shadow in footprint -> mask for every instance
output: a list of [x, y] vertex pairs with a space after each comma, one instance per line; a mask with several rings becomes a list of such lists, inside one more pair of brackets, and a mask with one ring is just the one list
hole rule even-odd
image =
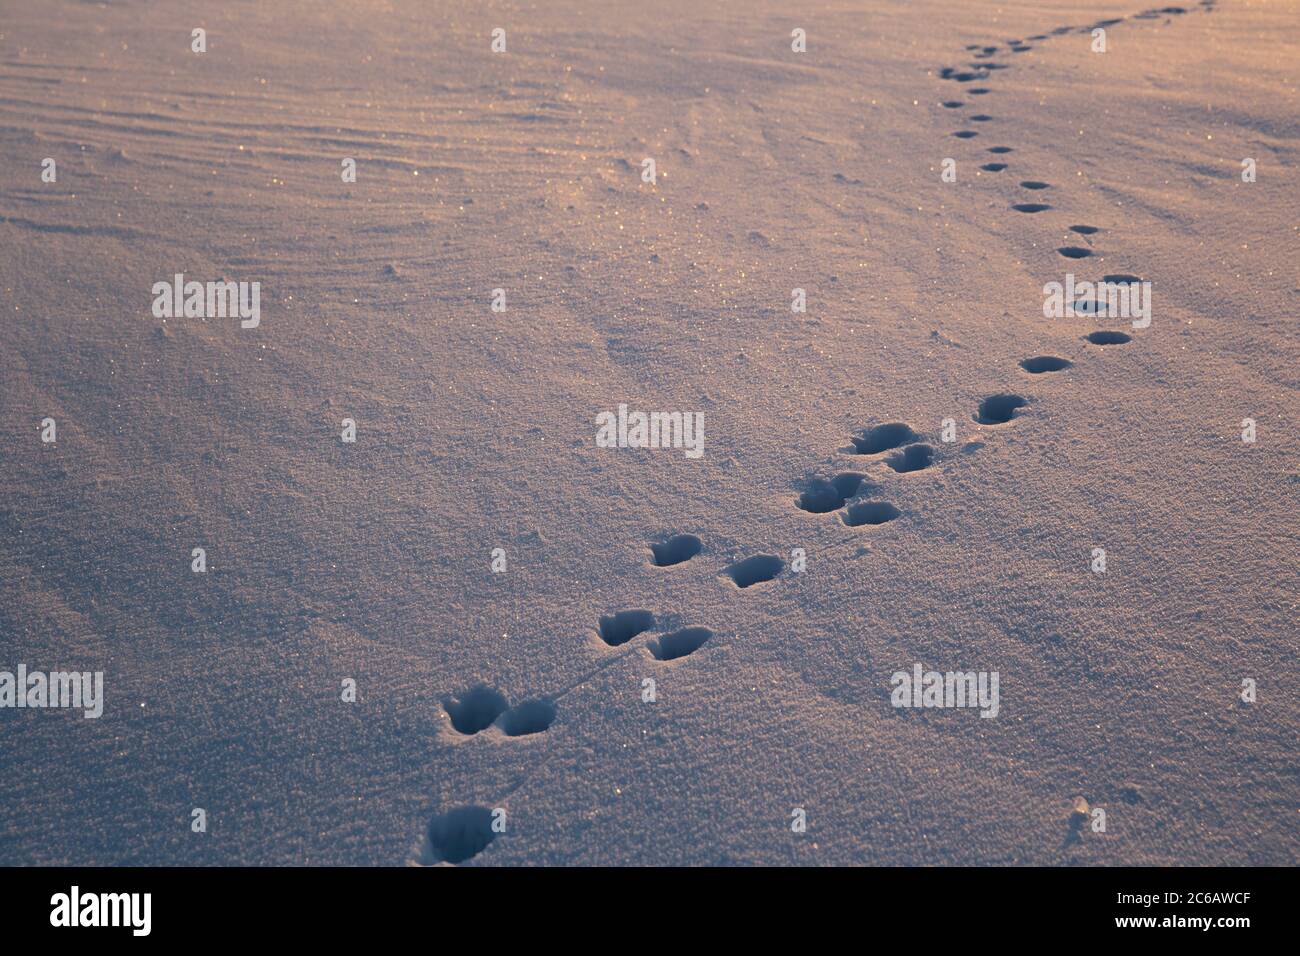
[[713, 633], [709, 628], [696, 626], [684, 628], [661, 636], [648, 642], [647, 649], [656, 660], [669, 661], [685, 657], [697, 650], [711, 638]]
[[1125, 333], [1116, 331], [1103, 330], [1090, 333], [1086, 337], [1087, 341], [1093, 344], [1100, 345], [1113, 345], [1129, 343], [1131, 340], [1131, 336]]
[[918, 471], [927, 468], [932, 464], [934, 456], [934, 450], [931, 446], [924, 444], [914, 444], [893, 455], [886, 458], [886, 462], [895, 472], [904, 473]]
[[995, 147], [992, 147], [987, 150], [989, 153], [998, 154], [1007, 154], [1014, 151], [1012, 147], [999, 146]]
[[962, 101], [946, 101], [941, 104], [946, 108], [951, 109], [961, 108], [964, 105]]
[[989, 88], [970, 88], [965, 92], [970, 95], [985, 95], [992, 91]]
[[1018, 395], [1006, 393], [1002, 393], [988, 397], [981, 401], [978, 411], [974, 417], [976, 422], [987, 425], [1007, 423], [1016, 416], [1017, 410], [1027, 405], [1028, 400]]
[[428, 862], [442, 862], [458, 864], [474, 857], [483, 851], [497, 836], [492, 827], [492, 813], [488, 808], [477, 806], [465, 806], [434, 817], [430, 822], [426, 832]]
[[702, 551], [702, 540], [696, 536], [689, 534], [681, 534], [671, 537], [666, 542], [650, 544], [654, 566], [666, 567], [683, 563], [698, 554]]
[[1052, 356], [1041, 356], [1024, 359], [1020, 364], [1023, 369], [1032, 374], [1039, 374], [1059, 371], [1071, 367], [1072, 363], [1065, 359]]
[[980, 169], [987, 171], [996, 172], [1002, 171], [1007, 168], [1007, 164], [1003, 163], [989, 163], [981, 166]]
[[1094, 316], [1107, 316], [1109, 312], [1109, 304], [1107, 299], [1094, 298], [1078, 299], [1072, 303], [1073, 309], [1077, 315]]
[[499, 692], [485, 685], [480, 684], [467, 691], [458, 698], [452, 698], [444, 701], [443, 705], [455, 730], [464, 735], [473, 735], [491, 726], [508, 707], [507, 699]]
[[1089, 257], [1093, 255], [1092, 250], [1083, 247], [1071, 246], [1057, 248], [1057, 253], [1064, 257], [1074, 259], [1079, 259]]
[[865, 455], [876, 454], [893, 449], [917, 440], [920, 436], [907, 424], [899, 422], [878, 425], [864, 431], [861, 436], [855, 436], [850, 439], [856, 449], [856, 453]]
[[603, 642], [612, 647], [621, 646], [640, 634], [654, 626], [654, 617], [651, 612], [644, 610], [628, 610], [600, 617], [598, 631]]
[[1141, 278], [1135, 275], [1129, 274], [1108, 274], [1103, 277], [1102, 281], [1106, 283], [1119, 284], [1125, 284], [1138, 283], [1143, 282]]
[[1072, 225], [1068, 228], [1073, 232], [1084, 235], [1091, 235], [1100, 231], [1098, 227], [1086, 225]]
[[756, 555], [733, 564], [723, 571], [739, 588], [747, 588], [756, 584], [772, 580], [784, 568], [784, 563], [780, 558], [769, 555]]
[[816, 514], [828, 513], [842, 508], [847, 499], [859, 493], [865, 479], [864, 475], [853, 473], [842, 473], [827, 481], [823, 479], [813, 479], [797, 500], [796, 505], [802, 510]]
[[557, 708], [550, 700], [536, 699], [524, 702], [508, 710], [499, 718], [498, 725], [505, 736], [516, 737], [545, 732], [557, 717]]
[[1035, 213], [1048, 210], [1052, 208], [1049, 204], [1041, 203], [1018, 203], [1011, 206], [1013, 210], [1023, 213]]
[[846, 525], [852, 527], [881, 525], [901, 516], [901, 512], [890, 503], [877, 501], [865, 501], [852, 504], [846, 509], [843, 520]]
[[977, 131], [967, 130], [962, 130], [951, 133], [955, 137], [965, 139], [969, 139], [978, 136]]
[[1025, 180], [1018, 184], [1023, 188], [1033, 190], [1040, 190], [1050, 188], [1050, 184], [1046, 183], [1046, 182]]

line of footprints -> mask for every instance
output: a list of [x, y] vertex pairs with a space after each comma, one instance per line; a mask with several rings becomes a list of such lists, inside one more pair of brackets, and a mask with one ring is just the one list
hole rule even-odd
[[[528, 700], [512, 706], [502, 693], [481, 683], [456, 696], [443, 700], [443, 707], [455, 733], [468, 737], [487, 731], [518, 738], [547, 731], [558, 715], [557, 696]], [[479, 854], [507, 827], [504, 809], [464, 805], [430, 820], [418, 858], [420, 864], [461, 863]], [[657, 632], [654, 613], [636, 608], [600, 616], [593, 637], [610, 648], [620, 648], [643, 636], [645, 651], [655, 660], [667, 662], [683, 658], [695, 652], [713, 636], [713, 630], [698, 625]], [[703, 552], [703, 540], [692, 534], [680, 534], [649, 545], [650, 564], [661, 568], [683, 564]], [[741, 588], [772, 579], [785, 565], [779, 558], [760, 555], [731, 565], [724, 572]]]
[[[558, 716], [557, 697], [529, 699], [511, 706], [504, 694], [482, 683], [442, 702], [454, 732], [467, 737], [487, 731], [514, 738], [546, 732]], [[840, 513], [840, 520], [848, 527], [879, 526], [903, 516], [899, 508], [879, 498], [883, 488], [864, 474], [852, 471], [807, 481], [794, 506], [811, 514]], [[461, 806], [431, 819], [418, 859], [421, 864], [461, 863], [477, 855], [507, 829], [504, 807]], [[687, 657], [703, 647], [714, 634], [707, 626], [688, 626], [657, 633], [654, 613], [633, 608], [600, 617], [595, 634], [609, 648], [621, 648], [642, 637], [644, 650], [655, 660], [665, 662]], [[899, 474], [927, 470], [936, 460], [936, 448], [905, 422], [890, 422], [873, 426], [850, 438], [852, 445], [839, 451], [873, 458]], [[775, 579], [787, 565], [776, 555], [758, 554], [728, 565], [722, 572], [741, 590]], [[679, 566], [704, 552], [703, 540], [693, 534], [680, 534], [650, 545], [650, 562], [657, 567]], [[1014, 393], [999, 393], [982, 400], [972, 418], [983, 426], [1009, 423], [1030, 400]], [[967, 70], [944, 67], [939, 76], [958, 83], [984, 81], [1007, 64], [987, 62], [1001, 48], [976, 44], [966, 47], [978, 61]], [[1070, 368], [1071, 361], [1053, 356], [1036, 356], [1020, 362], [1021, 369], [1034, 376]], [[1126, 333], [1104, 329], [1085, 336], [1088, 342], [1099, 345], [1127, 344], [1131, 339]], [[1135, 15], [1132, 19], [1154, 19], [1188, 12], [1182, 7], [1165, 7]], [[1010, 208], [1030, 215], [1052, 209], [1046, 202], [1017, 202]], [[1056, 251], [1065, 258], [1080, 259], [1093, 255], [1090, 247], [1064, 246]], [[1066, 26], [1027, 39], [1038, 43], [1077, 29]], [[1049, 183], [1025, 179], [1019, 186], [1034, 193], [1051, 188]], [[1101, 231], [1093, 226], [1071, 225], [1069, 230], [1085, 238]], [[1084, 34], [1122, 22], [1121, 17], [1076, 30]], [[991, 173], [1008, 169], [1008, 162], [990, 161], [979, 168]], [[1008, 41], [1008, 49], [1016, 54], [1033, 48], [1027, 41]], [[1105, 275], [1105, 282], [1138, 282], [1137, 275]], [[967, 116], [971, 123], [989, 123], [995, 118], [983, 113]], [[998, 157], [1014, 152], [1010, 146], [993, 146], [987, 151]], [[980, 133], [965, 128], [952, 135], [969, 141]], [[965, 90], [974, 97], [989, 94], [990, 88], [979, 86]], [[961, 110], [966, 103], [947, 99], [942, 106]], [[1201, 7], [1213, 10], [1213, 0], [1202, 0]], [[1086, 305], [1075, 303], [1080, 312], [1088, 313]], [[980, 443], [969, 443], [965, 449], [976, 450]]]
[[[1146, 10], [1129, 18], [1124, 17], [1105, 19], [1084, 27], [1062, 26], [1044, 34], [1006, 41], [1008, 51], [1016, 55], [1033, 49], [1032, 43], [1046, 41], [1053, 37], [1071, 33], [1091, 34], [1096, 42], [1098, 33], [1127, 20], [1155, 20], [1188, 13], [1185, 7], [1171, 6]], [[962, 84], [988, 81], [995, 71], [1009, 69], [1009, 64], [988, 61], [1002, 50], [998, 45], [970, 44], [965, 48], [977, 62], [967, 63], [966, 68], [944, 67], [939, 72], [940, 78]], [[1090, 237], [1101, 231], [1098, 227], [1076, 223], [1068, 227], [1071, 232], [1083, 238], [1087, 245], [1063, 245], [1055, 249], [1060, 256], [1074, 261], [1089, 258], [1094, 255]], [[1085, 337], [1088, 342], [1098, 345], [1117, 345], [1131, 342], [1130, 334], [1114, 330], [1096, 330]], [[1078, 314], [1101, 316], [1106, 313], [1107, 303], [1104, 298], [1093, 297], [1072, 303]], [[1012, 204], [1011, 209], [1022, 214], [1035, 214], [1051, 210], [1052, 204], [1040, 201], [1020, 201]], [[1101, 282], [1123, 284], [1142, 282], [1139, 276], [1127, 273], [1105, 274]], [[1033, 194], [1053, 188], [1050, 183], [1026, 178], [1018, 185]], [[978, 167], [983, 171], [997, 173], [1009, 169], [1009, 162], [991, 161]], [[970, 123], [987, 123], [996, 121], [994, 117], [983, 112], [966, 116]], [[988, 153], [1000, 158], [1015, 151], [1012, 147], [999, 145], [987, 148]], [[969, 141], [979, 136], [980, 131], [962, 128], [951, 135]], [[983, 96], [993, 92], [987, 86], [966, 87], [966, 93], [972, 96]], [[963, 109], [968, 105], [963, 100], [952, 99], [941, 102], [943, 107], [954, 110]], [[1207, 12], [1213, 11], [1216, 0], [1200, 0], [1200, 7]], [[1064, 360], [1045, 358], [1031, 361], [1050, 362]]]
[[[558, 716], [557, 697], [531, 699], [511, 706], [504, 694], [481, 683], [442, 703], [454, 732], [467, 737], [490, 731], [510, 738], [546, 732]], [[464, 862], [483, 851], [506, 828], [505, 809], [465, 805], [431, 819], [418, 859], [423, 865]], [[903, 515], [890, 503], [875, 499], [882, 487], [858, 472], [843, 472], [830, 479], [811, 478], [793, 504], [807, 513], [824, 514], [842, 511], [841, 522], [850, 527], [882, 525]], [[665, 663], [692, 655], [713, 637], [712, 629], [695, 625], [657, 632], [655, 615], [649, 610], [631, 608], [599, 617], [594, 636], [610, 648], [621, 648], [642, 637], [644, 650], [654, 659]], [[898, 473], [919, 472], [936, 461], [936, 449], [907, 423], [893, 422], [872, 426], [849, 438], [852, 444], [839, 451], [872, 458]], [[741, 590], [773, 580], [786, 568], [786, 562], [773, 554], [757, 554], [727, 565], [721, 573]], [[679, 534], [649, 545], [650, 564], [659, 568], [684, 564], [705, 551], [702, 539], [694, 534]], [[972, 419], [985, 426], [1009, 423], [1030, 400], [1010, 393], [991, 396], [980, 402]], [[1063, 360], [1030, 359], [1020, 364], [1032, 374], [1063, 369], [1071, 364]], [[973, 442], [966, 447], [972, 451], [981, 445]]]

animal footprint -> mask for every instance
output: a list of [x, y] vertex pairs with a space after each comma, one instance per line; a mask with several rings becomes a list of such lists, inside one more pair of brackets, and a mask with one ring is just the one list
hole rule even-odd
[[1006, 169], [1008, 164], [1002, 163], [989, 163], [981, 166], [982, 170], [993, 172], [998, 172]]
[[813, 479], [805, 490], [796, 501], [797, 507], [810, 513], [821, 514], [832, 512], [842, 507], [848, 499], [859, 493], [866, 476], [855, 473], [842, 473], [827, 481], [823, 479]]
[[769, 555], [757, 555], [732, 564], [723, 571], [739, 588], [747, 588], [760, 583], [772, 580], [784, 567], [784, 562], [779, 558]]
[[646, 648], [654, 658], [661, 661], [671, 661], [687, 656], [697, 650], [713, 636], [713, 632], [707, 627], [692, 626], [662, 635], [647, 642]]
[[875, 426], [867, 430], [859, 437], [852, 437], [851, 440], [856, 449], [856, 453], [866, 455], [877, 454], [917, 441], [921, 437], [906, 423], [895, 422]]
[[1013, 210], [1024, 213], [1035, 213], [1048, 210], [1052, 208], [1049, 204], [1041, 203], [1018, 203], [1011, 206]]
[[1056, 250], [1061, 256], [1073, 259], [1079, 259], [1092, 256], [1093, 254], [1092, 250], [1082, 247], [1070, 246], [1061, 247]]
[[628, 610], [600, 617], [598, 628], [599, 637], [609, 646], [614, 647], [621, 646], [654, 626], [654, 617], [651, 612], [644, 610]]
[[1086, 336], [1087, 341], [1093, 344], [1100, 345], [1111, 345], [1124, 344], [1131, 341], [1131, 336], [1125, 333], [1116, 331], [1103, 330], [1092, 332]]
[[555, 719], [558, 710], [552, 702], [544, 699], [529, 700], [510, 709], [505, 695], [485, 685], [478, 685], [458, 697], [444, 701], [444, 707], [455, 730], [462, 735], [472, 736], [496, 724], [505, 736], [516, 737], [545, 731]]
[[933, 461], [934, 450], [931, 446], [924, 444], [913, 444], [885, 459], [887, 464], [896, 472], [903, 473], [918, 471], [929, 467]]
[[847, 508], [842, 520], [846, 525], [853, 527], [884, 524], [901, 516], [901, 512], [890, 503], [878, 501], [864, 501], [854, 503]]
[[1050, 188], [1050, 184], [1039, 181], [1026, 180], [1019, 183], [1022, 188], [1033, 190], [1040, 190]]
[[492, 828], [493, 818], [492, 811], [482, 806], [463, 806], [433, 817], [427, 827], [420, 862], [427, 866], [438, 863], [458, 864], [475, 857], [490, 845], [498, 835]]
[[684, 563], [702, 551], [702, 540], [693, 534], [681, 534], [672, 537], [661, 543], [652, 543], [650, 547], [653, 555], [653, 562], [655, 566], [666, 567]]
[[1101, 316], [1108, 315], [1109, 304], [1107, 299], [1101, 298], [1087, 298], [1077, 300], [1072, 304], [1076, 314]]
[[976, 422], [987, 425], [1007, 423], [1016, 416], [1017, 410], [1027, 405], [1028, 400], [1018, 395], [1004, 393], [991, 396], [981, 401], [978, 411], [974, 417]]
[[547, 730], [554, 721], [558, 712], [554, 703], [545, 699], [534, 699], [520, 704], [508, 710], [498, 718], [497, 725], [507, 737], [519, 737], [543, 732]]
[[1020, 364], [1023, 369], [1032, 374], [1038, 374], [1059, 371], [1071, 367], [1072, 363], [1065, 359], [1052, 356], [1041, 356], [1024, 359]]
[[508, 707], [508, 703], [504, 695], [494, 689], [481, 684], [470, 689], [459, 697], [446, 700], [443, 705], [455, 730], [464, 735], [474, 735], [491, 726]]
[[1082, 235], [1091, 235], [1100, 231], [1098, 227], [1087, 225], [1072, 225], [1068, 228], [1072, 231]]

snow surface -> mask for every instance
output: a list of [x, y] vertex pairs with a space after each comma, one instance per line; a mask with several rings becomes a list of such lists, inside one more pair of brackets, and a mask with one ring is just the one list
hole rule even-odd
[[[0, 668], [103, 670], [105, 715], [0, 708], [0, 864], [1291, 864], [1297, 861], [1298, 398], [1296, 104], [1300, 4], [1223, 0], [1139, 19], [1137, 2], [883, 0], [819, 3], [553, 2], [85, 3], [7, 4], [0, 22], [0, 307]], [[152, 316], [151, 284], [175, 275], [262, 283], [262, 324]], [[1154, 284], [1151, 327], [1115, 318], [1043, 318], [1043, 284], [1132, 273]], [[618, 407], [704, 413], [705, 453], [596, 447], [596, 415]], [[1000, 713], [891, 707], [891, 674], [924, 668], [1000, 673]], [[858, 455], [852, 437], [900, 421], [934, 450], [929, 467], [896, 472], [889, 451]], [[814, 514], [795, 502], [845, 472], [864, 476], [842, 507]], [[759, 554], [783, 562], [775, 578], [740, 588], [726, 570]], [[980, 401], [1004, 393], [1028, 399], [1005, 424], [977, 423]], [[650, 545], [697, 535], [701, 553], [658, 567]], [[887, 501], [895, 519], [849, 527], [849, 507]], [[1106, 833], [1077, 825], [1077, 797], [1106, 811]], [[1102, 328], [1129, 332], [1129, 344], [1098, 347], [1084, 337]], [[1112, 17], [1106, 54], [1092, 53], [1090, 27]], [[1046, 355], [1072, 364], [1034, 375], [1019, 363]], [[207, 549], [208, 572], [190, 572], [191, 548]], [[57, 183], [41, 183], [42, 158], [57, 159]], [[207, 29], [207, 53], [190, 52], [195, 26]], [[43, 418], [57, 420], [57, 442], [39, 441]], [[1258, 160], [1257, 182], [1241, 181], [1242, 158]], [[495, 808], [507, 827], [487, 842]]]

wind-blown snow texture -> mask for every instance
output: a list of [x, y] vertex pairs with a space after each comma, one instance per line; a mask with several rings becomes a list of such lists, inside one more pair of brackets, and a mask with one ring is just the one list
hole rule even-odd
[[[1140, 15], [1135, 2], [632, 3], [52, 3], [5, 2], [0, 20], [0, 306], [0, 668], [103, 670], [107, 702], [98, 721], [68, 711], [0, 709], [0, 863], [183, 864], [1296, 864], [1298, 559], [1297, 3], [1230, 0]], [[177, 274], [262, 283], [262, 324], [152, 316], [152, 283]], [[1106, 317], [1043, 318], [1043, 284], [1131, 274], [1154, 283], [1151, 327]], [[1000, 713], [892, 708], [890, 676], [914, 666], [1000, 673]], [[704, 413], [705, 454], [596, 447], [595, 418], [618, 407]], [[896, 422], [912, 441], [861, 455], [868, 428]], [[1107, 811], [1105, 834], [1071, 820], [1075, 797]], [[1091, 52], [1091, 26], [1113, 18], [1104, 55]], [[1093, 345], [1097, 330], [1127, 332], [1127, 344]], [[192, 548], [207, 549], [208, 572], [190, 572]], [[192, 28], [207, 29], [207, 53], [190, 52]], [[40, 181], [42, 158], [57, 159], [57, 183]], [[807, 314], [791, 312], [792, 289], [806, 289]]]

